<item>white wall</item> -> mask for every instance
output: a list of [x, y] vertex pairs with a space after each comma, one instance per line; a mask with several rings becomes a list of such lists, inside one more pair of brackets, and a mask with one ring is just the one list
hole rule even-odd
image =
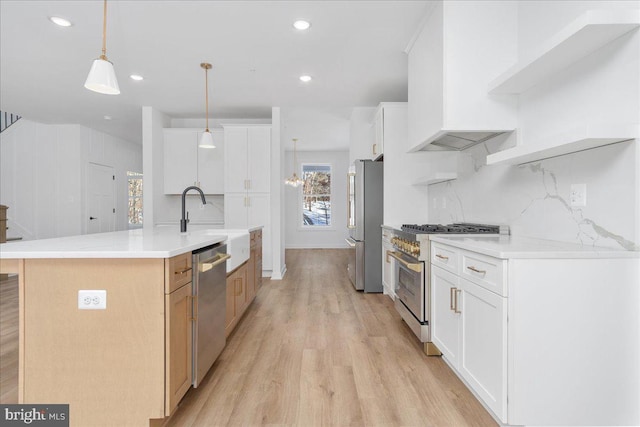
[[[457, 181], [429, 186], [430, 208], [429, 222], [450, 222], [457, 221], [503, 223], [511, 225], [512, 234], [628, 249], [640, 249], [640, 157], [637, 140], [571, 154], [519, 166], [486, 166], [485, 156], [498, 150], [494, 142], [484, 143], [460, 154]], [[554, 141], [577, 130], [600, 124], [638, 124], [640, 120], [640, 33], [636, 30], [626, 34], [534, 87], [519, 95], [519, 144], [535, 146]], [[639, 9], [640, 2], [538, 1], [519, 3], [518, 35], [520, 58], [589, 9], [624, 8]], [[570, 184], [587, 184], [587, 207], [570, 207]]]
[[116, 174], [116, 231], [128, 228], [127, 209], [128, 198], [126, 171], [142, 172], [141, 146], [79, 125], [51, 125], [34, 122], [23, 118], [0, 135], [0, 203], [8, 206], [8, 237], [21, 237], [26, 240], [78, 235], [86, 232], [87, 221], [86, 206], [86, 170], [90, 162], [113, 167]]
[[[348, 236], [346, 220], [346, 180], [349, 164], [349, 151], [306, 151], [297, 153], [298, 161], [296, 167], [297, 174], [301, 177], [301, 163], [310, 163], [330, 164], [332, 168], [332, 225], [327, 229], [319, 229], [310, 230], [302, 229], [300, 211], [302, 187], [294, 188], [286, 185], [284, 190], [285, 200], [286, 236], [285, 240], [286, 248], [342, 248], [347, 247], [345, 240]], [[293, 173], [293, 151], [285, 152], [284, 170], [287, 177]]]

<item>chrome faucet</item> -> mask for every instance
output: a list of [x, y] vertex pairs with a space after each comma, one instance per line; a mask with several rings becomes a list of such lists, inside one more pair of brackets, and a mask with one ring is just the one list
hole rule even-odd
[[183, 233], [187, 231], [187, 223], [189, 222], [188, 211], [185, 218], [185, 201], [186, 195], [189, 190], [195, 190], [200, 193], [201, 200], [203, 205], [207, 204], [205, 198], [203, 191], [199, 187], [193, 186], [189, 186], [183, 191], [182, 196], [182, 217], [180, 221], [180, 231]]

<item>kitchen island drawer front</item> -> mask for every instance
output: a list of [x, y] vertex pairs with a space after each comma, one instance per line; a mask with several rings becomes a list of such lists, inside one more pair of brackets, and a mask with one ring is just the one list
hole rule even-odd
[[431, 263], [453, 273], [458, 274], [458, 267], [460, 255], [459, 254], [460, 250], [447, 246], [436, 243], [432, 243], [431, 250]]
[[188, 252], [165, 260], [165, 272], [166, 276], [165, 281], [165, 293], [170, 293], [184, 285], [192, 281], [192, 252]]
[[502, 296], [507, 296], [506, 270], [507, 266], [507, 261], [468, 251], [461, 250], [461, 262], [460, 275], [490, 291]]

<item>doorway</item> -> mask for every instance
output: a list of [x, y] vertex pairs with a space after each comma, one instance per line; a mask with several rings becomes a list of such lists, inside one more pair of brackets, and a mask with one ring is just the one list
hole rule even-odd
[[93, 163], [89, 163], [87, 175], [87, 200], [86, 233], [88, 234], [115, 231], [115, 201], [114, 192], [115, 176], [113, 167]]

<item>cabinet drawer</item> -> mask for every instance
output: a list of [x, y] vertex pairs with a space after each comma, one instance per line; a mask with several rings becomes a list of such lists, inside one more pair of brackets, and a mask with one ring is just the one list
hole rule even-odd
[[460, 275], [465, 278], [501, 296], [507, 296], [506, 273], [506, 261], [476, 253], [467, 251], [462, 251], [461, 256], [461, 268]]
[[190, 251], [189, 253], [182, 254], [169, 259], [165, 260], [165, 293], [169, 293], [192, 281], [192, 255]]
[[431, 264], [439, 266], [453, 273], [458, 274], [459, 253], [456, 249], [438, 244], [439, 243], [432, 243], [431, 248]]

